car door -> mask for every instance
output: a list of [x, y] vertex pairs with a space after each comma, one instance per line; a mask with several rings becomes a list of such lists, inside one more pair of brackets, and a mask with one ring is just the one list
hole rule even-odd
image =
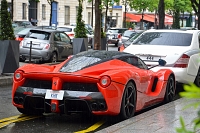
[[66, 34], [61, 32], [60, 35], [61, 41], [64, 48], [64, 49], [61, 55], [61, 58], [66, 59], [68, 56], [73, 54], [73, 48], [70, 37]]
[[58, 53], [58, 60], [65, 58], [63, 56], [65, 52], [66, 54], [66, 48], [67, 50], [66, 43], [62, 41], [61, 42], [60, 32], [55, 32], [54, 35], [54, 43]]

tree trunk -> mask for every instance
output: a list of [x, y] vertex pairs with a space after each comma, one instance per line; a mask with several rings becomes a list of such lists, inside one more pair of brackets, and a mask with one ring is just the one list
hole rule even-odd
[[100, 6], [101, 4], [101, 0], [95, 0], [95, 25], [94, 40], [94, 50], [100, 50], [101, 48], [101, 12], [99, 4]]
[[[200, 30], [200, 19], [198, 19], [198, 30]], [[200, 18], [200, 13], [199, 14], [198, 12], [197, 17]]]
[[108, 14], [107, 16], [108, 8], [108, 1], [106, 1], [107, 3], [106, 4], [106, 8], [105, 21], [104, 32], [108, 31], [107, 30], [107, 18]]
[[51, 5], [50, 3], [50, 17], [49, 26], [51, 26], [52, 20], [52, 3], [54, 2], [50, 1]]
[[165, 27], [164, 20], [165, 22], [165, 5], [164, 0], [159, 0], [158, 10], [159, 22], [158, 28], [160, 29], [164, 29]]

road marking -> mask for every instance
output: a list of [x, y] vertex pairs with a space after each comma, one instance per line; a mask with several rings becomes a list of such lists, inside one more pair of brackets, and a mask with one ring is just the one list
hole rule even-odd
[[23, 115], [19, 115], [6, 118], [0, 120], [0, 128], [2, 128], [9, 125], [10, 124], [15, 122], [19, 122], [33, 119], [41, 117], [42, 116], [29, 116], [25, 115], [21, 114]]
[[96, 123], [90, 127], [86, 129], [81, 131], [75, 132], [73, 133], [87, 133], [95, 130], [105, 123], [105, 121], [100, 121]]

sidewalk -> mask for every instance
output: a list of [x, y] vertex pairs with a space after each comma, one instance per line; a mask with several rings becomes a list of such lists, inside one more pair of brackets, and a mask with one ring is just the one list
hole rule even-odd
[[[180, 116], [182, 116], [184, 120], [186, 127], [186, 129], [192, 129], [193, 127], [191, 123], [193, 119], [197, 117], [197, 109], [191, 108], [184, 109], [185, 106], [199, 100], [190, 100], [182, 98], [164, 105], [158, 107], [136, 116], [129, 119], [116, 124], [96, 132], [97, 133], [176, 133], [176, 128], [180, 127], [180, 119], [179, 121]], [[196, 133], [200, 133], [199, 129]]]

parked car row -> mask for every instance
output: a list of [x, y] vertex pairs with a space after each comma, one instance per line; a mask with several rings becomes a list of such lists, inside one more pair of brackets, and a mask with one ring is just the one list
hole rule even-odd
[[159, 59], [164, 59], [167, 63], [165, 67], [156, 67], [151, 70], [156, 71], [160, 69], [169, 69], [173, 71], [175, 75], [176, 81], [179, 83], [184, 83], [186, 84], [191, 83], [195, 83], [199, 88], [200, 86], [200, 63], [199, 59], [200, 47], [200, 31], [198, 30], [160, 30], [153, 29], [142, 32], [138, 36], [132, 40], [129, 39], [130, 42], [127, 46], [125, 41], [118, 49], [118, 50], [136, 55], [139, 57], [150, 67], [155, 65]]
[[[15, 32], [16, 40], [21, 41], [20, 44], [20, 61], [24, 61], [30, 58], [30, 44], [32, 47], [31, 59], [48, 62], [55, 62], [61, 60], [65, 60], [68, 56], [73, 54], [73, 47], [72, 45], [74, 36], [74, 32], [75, 26], [62, 26], [58, 27], [48, 26], [33, 26], [25, 27], [21, 26], [22, 29], [16, 33]], [[92, 46], [92, 39], [94, 35], [92, 34], [87, 30], [88, 40], [89, 47], [90, 46]], [[32, 42], [32, 44], [29, 43]]]

